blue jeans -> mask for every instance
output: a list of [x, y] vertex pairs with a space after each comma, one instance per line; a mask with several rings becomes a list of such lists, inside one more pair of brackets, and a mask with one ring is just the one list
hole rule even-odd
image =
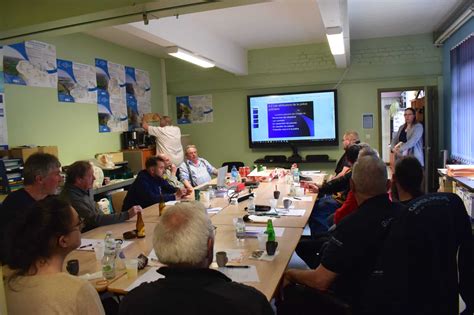
[[313, 237], [319, 234], [327, 232], [330, 227], [326, 219], [332, 214], [341, 206], [331, 195], [326, 195], [317, 200], [313, 208], [309, 221], [310, 230]]

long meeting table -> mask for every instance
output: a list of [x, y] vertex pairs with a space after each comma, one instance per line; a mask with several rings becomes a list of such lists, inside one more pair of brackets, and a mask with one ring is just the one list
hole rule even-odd
[[[252, 252], [258, 249], [259, 245], [257, 238], [246, 238], [242, 240], [237, 240], [233, 221], [235, 217], [241, 217], [247, 214], [245, 208], [248, 204], [248, 200], [242, 202], [237, 205], [230, 205], [228, 198], [216, 198], [212, 200], [211, 207], [218, 207], [223, 209], [209, 214], [213, 224], [217, 227], [215, 241], [214, 252], [225, 250], [241, 252], [241, 259], [236, 263], [246, 265], [255, 265], [259, 282], [243, 282], [261, 291], [270, 301], [273, 297], [285, 270], [297, 245], [308, 219], [317, 196], [316, 194], [305, 194], [305, 198], [311, 197], [310, 201], [293, 201], [294, 209], [304, 209], [305, 213], [301, 216], [282, 216], [272, 221], [276, 229], [284, 228], [283, 234], [276, 237], [279, 243], [278, 253], [272, 261], [255, 260], [250, 258]], [[159, 207], [158, 204], [143, 209], [142, 215], [145, 223], [146, 237], [141, 239], [131, 239], [132, 243], [123, 249], [126, 258], [135, 258], [141, 254], [148, 256], [153, 248], [153, 231], [159, 217]], [[129, 279], [124, 269], [116, 271], [116, 277], [106, 282], [100, 279], [94, 279], [90, 280], [98, 291], [108, 291], [118, 294], [126, 294], [129, 287], [136, 279]], [[289, 186], [281, 179], [265, 183], [260, 183], [259, 187], [253, 191], [256, 193], [255, 204], [268, 205], [276, 185], [281, 193], [278, 203], [277, 208], [282, 208], [282, 199], [287, 197]], [[115, 239], [123, 239], [123, 233], [135, 229], [136, 217], [125, 222], [97, 228], [82, 234], [83, 239], [99, 239], [103, 240], [107, 231], [111, 231]], [[66, 260], [73, 259], [78, 259], [80, 263], [80, 271], [78, 275], [91, 274], [101, 270], [101, 262], [96, 260], [94, 251], [82, 251], [76, 250], [69, 254]], [[262, 231], [267, 223], [248, 223], [247, 226], [260, 226]], [[138, 278], [148, 271], [151, 267], [147, 267], [138, 272]], [[159, 267], [159, 263], [155, 262], [151, 264]], [[210, 268], [217, 268], [214, 262]], [[246, 194], [245, 190], [240, 194]]]

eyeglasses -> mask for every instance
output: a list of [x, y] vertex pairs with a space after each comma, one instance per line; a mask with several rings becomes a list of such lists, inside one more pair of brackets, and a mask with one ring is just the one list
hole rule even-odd
[[84, 227], [84, 220], [83, 218], [79, 218], [79, 222], [76, 224], [72, 226], [72, 228], [71, 232], [75, 230], [76, 230], [76, 227], [80, 232]]

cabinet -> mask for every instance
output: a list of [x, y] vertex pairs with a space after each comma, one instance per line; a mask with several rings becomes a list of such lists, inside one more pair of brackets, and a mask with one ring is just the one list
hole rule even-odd
[[152, 156], [155, 156], [155, 151], [154, 147], [153, 149], [146, 148], [144, 149], [137, 149], [123, 150], [123, 156], [124, 160], [128, 161], [128, 166], [132, 171], [136, 175], [141, 169], [142, 171], [145, 167], [145, 163], [148, 158]]
[[23, 161], [20, 159], [0, 159], [0, 192], [6, 194], [19, 189], [23, 187]]

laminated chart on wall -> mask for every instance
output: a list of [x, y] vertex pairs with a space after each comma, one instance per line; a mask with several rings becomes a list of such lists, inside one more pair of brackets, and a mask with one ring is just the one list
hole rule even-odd
[[213, 122], [213, 110], [212, 95], [194, 95], [192, 96], [184, 96], [176, 97], [177, 113], [177, 120], [178, 124], [202, 123], [206, 123]]
[[125, 67], [126, 79], [126, 99], [129, 129], [130, 130], [140, 127], [142, 118], [144, 114], [151, 113], [151, 85], [148, 71], [146, 71], [127, 66]]
[[60, 59], [57, 59], [58, 77], [58, 101], [63, 102], [86, 103], [93, 104], [97, 104], [97, 91], [96, 70], [94, 66]]
[[96, 69], [97, 89], [98, 87], [97, 96], [99, 127], [99, 132], [120, 132], [128, 130], [128, 121], [126, 101], [125, 76], [125, 67], [122, 65], [114, 63], [101, 59], [96, 59]]
[[57, 88], [56, 48], [52, 45], [37, 41], [27, 41], [20, 43], [4, 46], [3, 53], [3, 63], [5, 84], [12, 84], [29, 86]]

